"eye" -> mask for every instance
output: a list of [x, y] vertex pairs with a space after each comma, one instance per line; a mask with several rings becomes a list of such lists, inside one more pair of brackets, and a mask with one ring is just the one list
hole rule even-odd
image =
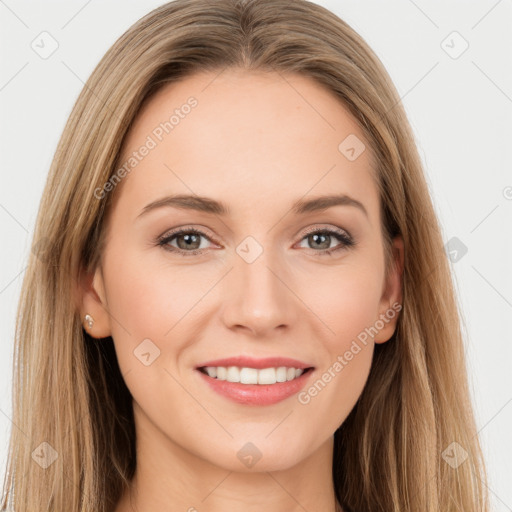
[[[319, 249], [314, 251], [320, 256], [328, 255], [328, 256], [337, 251], [351, 247], [355, 245], [353, 238], [346, 232], [342, 230], [338, 230], [313, 228], [307, 232], [306, 236], [301, 240], [301, 244], [304, 241], [314, 248]], [[336, 246], [332, 247], [330, 243], [336, 240], [340, 243]]]
[[[200, 254], [206, 247], [201, 242], [201, 238], [210, 239], [204, 232], [196, 229], [184, 228], [175, 231], [171, 233], [168, 233], [158, 240], [158, 245], [167, 250], [178, 253], [179, 255], [186, 256]], [[177, 246], [172, 243], [176, 242]]]

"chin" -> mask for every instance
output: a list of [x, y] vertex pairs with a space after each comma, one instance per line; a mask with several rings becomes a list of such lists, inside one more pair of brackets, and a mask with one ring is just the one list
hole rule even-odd
[[217, 466], [227, 470], [241, 473], [270, 472], [286, 470], [299, 465], [307, 456], [307, 454], [302, 454], [300, 447], [305, 445], [299, 442], [297, 447], [285, 440], [277, 437], [271, 441], [263, 439], [268, 433], [262, 435], [261, 441], [256, 440], [252, 442], [246, 439], [234, 443], [235, 447], [226, 447], [226, 450], [213, 457], [211, 453], [208, 454], [208, 460]]

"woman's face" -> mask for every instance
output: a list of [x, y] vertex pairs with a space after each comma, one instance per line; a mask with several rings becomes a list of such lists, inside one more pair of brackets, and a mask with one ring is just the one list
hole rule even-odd
[[[394, 270], [386, 282], [378, 191], [372, 176], [370, 151], [360, 129], [343, 105], [325, 89], [305, 76], [227, 70], [221, 73], [203, 73], [166, 86], [144, 106], [126, 140], [119, 169], [126, 163], [108, 222], [107, 241], [102, 261], [83, 300], [83, 310], [96, 320], [90, 334], [97, 337], [112, 336], [123, 377], [133, 397], [139, 447], [163, 457], [168, 453], [202, 460], [233, 471], [264, 471], [288, 468], [319, 452], [329, 453], [333, 434], [356, 404], [368, 377], [375, 342], [386, 342], [394, 332], [398, 315], [396, 303], [401, 300], [399, 272]], [[116, 183], [96, 191], [102, 201]]]

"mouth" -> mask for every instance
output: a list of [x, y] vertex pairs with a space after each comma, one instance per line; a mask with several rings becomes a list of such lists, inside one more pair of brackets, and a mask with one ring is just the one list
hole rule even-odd
[[214, 391], [222, 396], [240, 404], [249, 405], [271, 405], [286, 399], [299, 392], [305, 385], [310, 376], [314, 372], [314, 367], [297, 360], [286, 358], [277, 358], [255, 359], [242, 357], [211, 361], [197, 366], [196, 370], [202, 380]]

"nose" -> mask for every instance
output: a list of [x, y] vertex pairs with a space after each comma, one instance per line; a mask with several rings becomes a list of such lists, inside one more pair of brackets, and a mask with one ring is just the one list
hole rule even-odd
[[222, 319], [227, 328], [259, 338], [271, 337], [276, 335], [278, 331], [287, 332], [297, 319], [299, 302], [292, 290], [290, 273], [284, 270], [285, 266], [272, 257], [269, 251], [264, 251], [254, 262], [249, 263], [242, 258], [235, 254], [234, 267], [225, 280]]

